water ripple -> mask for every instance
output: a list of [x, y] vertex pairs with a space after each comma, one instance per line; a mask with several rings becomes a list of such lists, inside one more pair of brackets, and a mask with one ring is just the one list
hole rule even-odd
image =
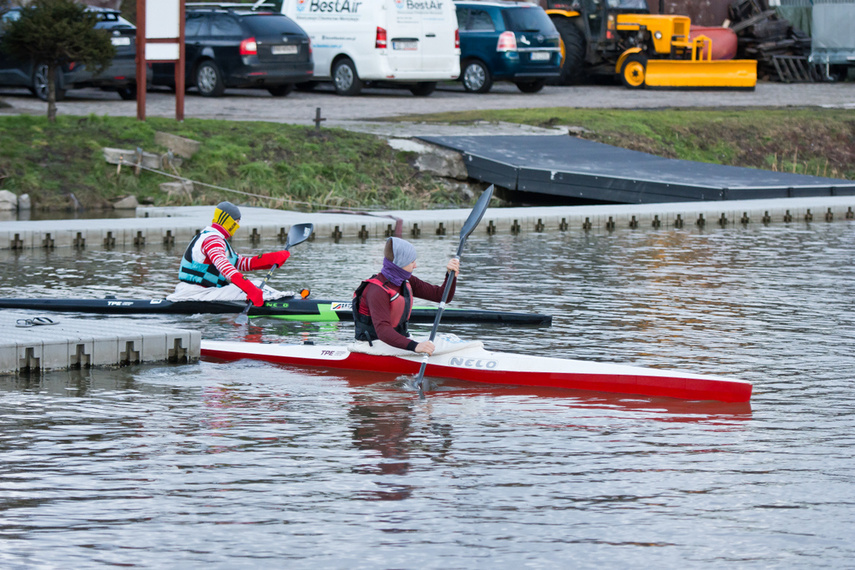
[[[0, 567], [91, 568], [107, 566], [249, 568], [274, 566], [352, 568], [401, 567], [604, 567], [626, 566], [851, 567], [851, 512], [855, 504], [853, 382], [855, 224], [833, 223], [698, 231], [631, 231], [479, 237], [468, 241], [455, 305], [554, 314], [554, 327], [511, 330], [501, 326], [454, 325], [457, 335], [481, 338], [488, 348], [731, 375], [755, 383], [751, 405], [703, 403], [568, 391], [444, 383], [423, 402], [396, 380], [367, 374], [302, 371], [253, 362], [142, 366], [0, 378]], [[169, 293], [180, 250], [0, 251], [0, 275], [6, 296], [151, 297]], [[359, 278], [374, 272], [382, 243], [304, 243], [273, 279], [280, 289], [310, 286], [317, 297], [347, 299]], [[352, 333], [352, 326], [255, 320], [250, 328], [256, 340], [344, 342]], [[199, 328], [209, 338], [242, 339], [246, 334], [223, 315], [139, 316], [141, 321]], [[419, 276], [438, 282], [456, 239], [419, 239]]]

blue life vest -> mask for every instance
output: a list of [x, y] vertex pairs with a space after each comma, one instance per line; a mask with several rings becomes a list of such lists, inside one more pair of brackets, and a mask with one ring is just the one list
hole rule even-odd
[[[221, 233], [212, 227], [207, 227], [191, 240], [182, 258], [179, 270], [179, 281], [200, 285], [204, 287], [223, 287], [229, 284], [228, 280], [222, 275], [213, 263], [206, 263], [194, 261], [192, 253], [196, 252], [198, 257], [204, 257], [201, 247], [204, 240], [211, 235], [222, 237]], [[232, 248], [228, 241], [224, 239], [226, 255], [230, 263], [236, 266], [239, 258]]]

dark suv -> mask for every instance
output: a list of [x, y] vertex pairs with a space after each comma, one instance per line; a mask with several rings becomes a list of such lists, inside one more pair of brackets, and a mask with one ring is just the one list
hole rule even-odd
[[511, 80], [523, 93], [534, 93], [541, 90], [549, 78], [560, 76], [561, 55], [560, 50], [560, 36], [552, 22], [543, 9], [539, 6], [524, 2], [470, 0], [456, 2], [460, 38], [461, 60], [461, 71], [460, 80], [467, 92], [487, 93], [495, 80]]
[[[135, 44], [136, 28], [115, 10], [93, 7], [86, 10], [97, 13], [99, 20], [95, 28], [109, 30], [116, 53], [110, 65], [97, 75], [93, 74], [83, 66], [72, 63], [65, 65], [57, 72], [56, 83], [56, 100], [63, 100], [68, 89], [88, 87], [98, 87], [105, 90], [115, 90], [124, 99], [136, 99], [136, 66], [135, 62], [136, 48]], [[47, 65], [33, 66], [29, 61], [20, 61], [0, 51], [0, 85], [5, 86], [26, 87], [43, 100], [47, 100]], [[20, 18], [20, 8], [14, 7], [3, 15], [0, 24], [0, 36], [4, 33], [5, 23]]]
[[[284, 96], [292, 91], [295, 83], [311, 80], [313, 73], [313, 64], [309, 36], [296, 24], [285, 15], [227, 7], [191, 8], [186, 9], [185, 30], [185, 53], [186, 87], [195, 86], [201, 95], [211, 97], [221, 96], [226, 88], [263, 88], [275, 96]], [[175, 87], [174, 63], [154, 63], [153, 84]]]

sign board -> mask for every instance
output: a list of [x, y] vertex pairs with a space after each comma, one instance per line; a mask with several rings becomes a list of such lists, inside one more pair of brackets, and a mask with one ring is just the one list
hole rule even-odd
[[179, 58], [179, 51], [180, 51], [178, 43], [167, 44], [165, 43], [146, 43], [145, 59], [149, 62], [156, 61], [177, 61]]
[[[182, 122], [184, 113], [184, 97], [185, 77], [184, 44], [185, 0], [137, 0], [137, 41], [136, 70], [138, 78], [147, 76], [147, 63], [174, 63], [175, 71], [176, 119]], [[146, 81], [137, 81], [137, 115], [139, 120], [145, 120]]]
[[181, 5], [183, 3], [179, 0], [146, 0], [146, 25], [145, 36], [147, 40], [152, 39], [171, 39], [178, 40], [180, 33], [180, 29], [179, 25]]

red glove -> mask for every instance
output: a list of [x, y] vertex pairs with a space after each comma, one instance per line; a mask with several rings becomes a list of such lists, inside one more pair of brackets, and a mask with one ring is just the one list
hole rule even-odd
[[267, 253], [259, 255], [250, 259], [250, 270], [268, 269], [274, 266], [281, 266], [290, 257], [290, 252], [286, 250], [282, 250], [280, 251]]
[[257, 287], [240, 273], [235, 273], [231, 279], [232, 283], [234, 284], [246, 293], [248, 300], [252, 302], [254, 306], [262, 306], [264, 303], [262, 290]]

